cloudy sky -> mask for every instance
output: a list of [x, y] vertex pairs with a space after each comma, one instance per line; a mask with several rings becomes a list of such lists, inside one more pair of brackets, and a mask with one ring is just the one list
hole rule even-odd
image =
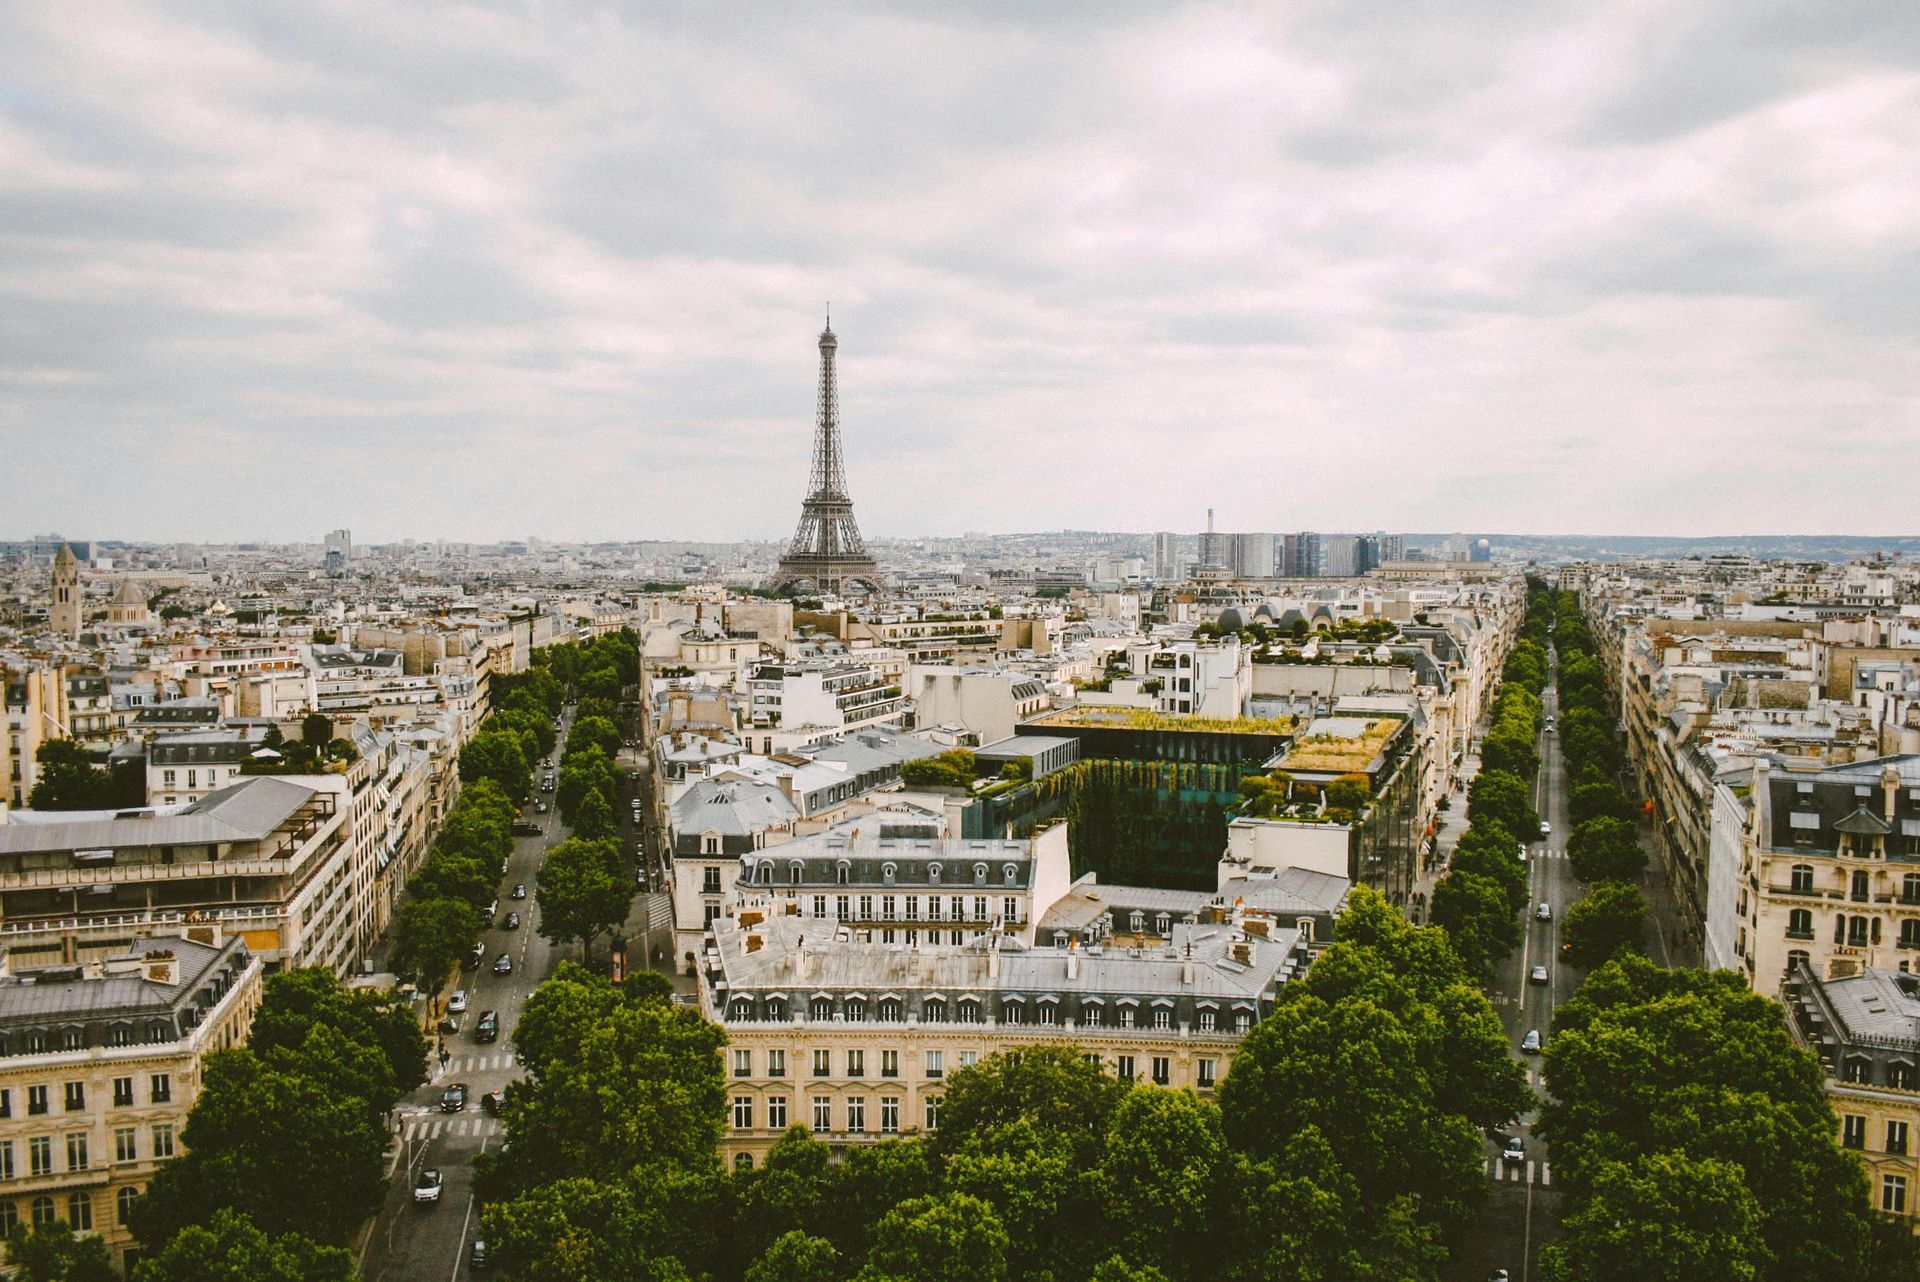
[[1920, 460], [1920, 4], [1904, 0], [1809, 6], [1797, 0], [1469, 0], [1180, 6], [1168, 3], [786, 4], [24, 2], [0, 5], [0, 538], [56, 528], [74, 537], [311, 539], [344, 524], [358, 537], [745, 538], [790, 532], [807, 475], [817, 334], [827, 299], [839, 334], [850, 482], [864, 529], [881, 535], [1076, 528], [1195, 530], [1211, 505], [1222, 527], [1619, 532], [1913, 532]]

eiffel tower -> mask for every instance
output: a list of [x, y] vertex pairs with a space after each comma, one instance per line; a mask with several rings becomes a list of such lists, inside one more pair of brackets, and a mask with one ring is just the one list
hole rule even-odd
[[829, 320], [819, 339], [820, 363], [817, 415], [809, 489], [796, 532], [767, 587], [774, 590], [806, 584], [822, 592], [843, 592], [853, 585], [876, 591], [882, 584], [877, 566], [866, 549], [852, 513], [842, 463], [835, 361], [837, 342]]

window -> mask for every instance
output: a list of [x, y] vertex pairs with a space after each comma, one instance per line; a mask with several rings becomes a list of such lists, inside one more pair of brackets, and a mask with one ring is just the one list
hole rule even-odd
[[733, 1076], [742, 1078], [751, 1076], [752, 1068], [752, 1053], [750, 1049], [735, 1049], [733, 1053]]
[[716, 895], [722, 893], [720, 871], [717, 867], [704, 867], [702, 871], [702, 893], [708, 895]]
[[925, 1020], [930, 1023], [941, 1023], [947, 1021], [947, 1006], [944, 1000], [937, 998], [931, 998], [924, 1003], [923, 1010]]
[[1081, 1017], [1082, 1023], [1089, 1027], [1102, 1027], [1104, 1019], [1104, 1013], [1101, 1007], [1097, 1005], [1087, 1005], [1082, 1008]]
[[783, 997], [774, 996], [766, 999], [766, 1010], [768, 1020], [777, 1022], [786, 1019], [785, 1001]]
[[771, 1096], [767, 1101], [767, 1119], [769, 1128], [783, 1132], [788, 1126], [788, 1101], [786, 1096]]
[[1903, 876], [1902, 883], [1901, 898], [1903, 902], [1914, 903], [1920, 903], [1920, 874], [1909, 873]]
[[843, 921], [850, 919], [850, 897], [844, 894], [835, 896], [835, 919]]
[[1057, 1005], [1052, 1002], [1041, 1002], [1038, 1006], [1038, 1023], [1045, 1026], [1051, 1026], [1057, 1023]]
[[878, 1005], [878, 1018], [881, 1023], [896, 1023], [900, 1022], [902, 1011], [902, 1003], [897, 999], [882, 999]]
[[1912, 1090], [1915, 1084], [1915, 1069], [1912, 1064], [1904, 1061], [1895, 1061], [1887, 1064], [1887, 1086], [1897, 1089]]
[[831, 999], [821, 997], [816, 997], [811, 1000], [809, 1011], [810, 1017], [814, 1022], [826, 1022], [831, 1020], [833, 1012]]
[[973, 896], [973, 920], [984, 923], [988, 918], [987, 901], [987, 896]]
[[1017, 885], [1017, 872], [1016, 865], [1010, 863], [1003, 866], [1003, 883], [1008, 886], [1012, 886]]
[[850, 872], [849, 865], [843, 861], [836, 866], [836, 885], [848, 885], [850, 880]]
[[753, 1162], [752, 1155], [746, 1152], [742, 1152], [735, 1155], [733, 1165], [736, 1172], [744, 1172], [753, 1170]]
[[1210, 1009], [1202, 1009], [1198, 1015], [1199, 1028], [1201, 1032], [1214, 1032], [1216, 1028], [1216, 1013]]
[[44, 1194], [34, 1198], [31, 1203], [31, 1217], [33, 1225], [37, 1228], [49, 1226], [57, 1219], [53, 1197]]
[[880, 1100], [880, 1131], [884, 1134], [898, 1134], [900, 1126], [900, 1098], [883, 1096]]
[[987, 866], [983, 863], [977, 863], [973, 869], [973, 881], [976, 886], [984, 886], [987, 881]]
[[812, 916], [817, 919], [827, 917], [827, 897], [823, 895], [813, 895], [812, 900]]
[[1135, 1061], [1132, 1055], [1119, 1055], [1116, 1059], [1116, 1074], [1122, 1081], [1132, 1081], [1135, 1075]]
[[844, 1005], [844, 1015], [847, 1022], [854, 1023], [862, 1023], [867, 1021], [867, 1005], [864, 999], [848, 999]]
[[862, 894], [859, 898], [859, 920], [868, 921], [873, 920], [873, 896], [869, 894]]
[[11, 1180], [16, 1176], [13, 1141], [0, 1141], [0, 1180]]
[[850, 1077], [864, 1077], [864, 1049], [851, 1049], [846, 1052], [846, 1074]]
[[785, 1049], [769, 1049], [767, 1053], [767, 1076], [772, 1077], [785, 1077]]
[[800, 885], [803, 878], [803, 865], [797, 861], [789, 863], [789, 885]]
[[897, 907], [898, 901], [896, 896], [889, 894], [881, 896], [881, 914], [882, 920], [889, 921], [895, 920], [897, 916]]
[[131, 1185], [118, 1190], [115, 1196], [116, 1210], [116, 1223], [124, 1228], [129, 1224], [132, 1206], [139, 1195], [139, 1190]]
[[67, 1028], [61, 1034], [62, 1050], [77, 1050], [82, 1049], [84, 1041], [84, 1031], [79, 1028]]
[[1156, 1006], [1152, 1013], [1152, 1027], [1161, 1030], [1170, 1029], [1172, 1012], [1169, 1008], [1162, 1006]]
[[156, 1104], [169, 1102], [171, 1098], [171, 1085], [170, 1074], [155, 1074], [150, 1076], [150, 1102]]
[[944, 1074], [944, 1052], [937, 1050], [927, 1050], [924, 1055], [924, 1076], [929, 1079], [941, 1079]]
[[1813, 938], [1813, 924], [1811, 911], [1807, 909], [1792, 909], [1789, 914], [1787, 933], [1789, 938], [1809, 939]]
[[154, 1159], [167, 1159], [174, 1156], [174, 1127], [170, 1124], [157, 1124], [152, 1128], [153, 1154]]
[[91, 1196], [84, 1192], [73, 1192], [68, 1199], [68, 1222], [71, 1228], [77, 1232], [91, 1231], [93, 1227], [92, 1202]]
[[734, 1096], [732, 1106], [732, 1125], [735, 1130], [750, 1130], [753, 1125], [753, 1098], [749, 1096]]
[[1884, 1175], [1882, 1179], [1881, 1194], [1881, 1210], [1888, 1213], [1903, 1214], [1905, 1210], [1907, 1183], [1906, 1177], [1899, 1175]]
[[1152, 1079], [1156, 1085], [1167, 1086], [1170, 1082], [1170, 1058], [1163, 1056], [1153, 1056], [1152, 1061]]
[[[0, 1119], [11, 1118], [13, 1114], [11, 1104], [11, 1089], [0, 1089]], [[0, 1053], [5, 1053], [1, 1049]]]
[[1245, 1033], [1250, 1027], [1252, 1017], [1251, 1012], [1244, 1010], [1235, 1011], [1235, 1032]]
[[894, 1078], [899, 1076], [899, 1052], [895, 1050], [882, 1050], [881, 1055], [881, 1076], [885, 1078]]
[[940, 1099], [936, 1097], [930, 1097], [925, 1102], [924, 1110], [925, 1130], [930, 1131], [937, 1130], [940, 1105]]
[[1850, 1057], [1843, 1062], [1843, 1080], [1852, 1083], [1870, 1083], [1872, 1078], [1870, 1061], [1862, 1057]]
[[64, 1107], [67, 1112], [84, 1111], [86, 1106], [85, 1097], [85, 1083], [80, 1081], [72, 1081], [64, 1083]]
[[28, 1111], [30, 1115], [43, 1115], [49, 1112], [49, 1087], [45, 1085], [28, 1086], [27, 1096], [28, 1100]]
[[703, 923], [705, 927], [711, 927], [721, 916], [721, 906], [717, 903], [710, 903], [703, 904]]
[[972, 1066], [977, 1062], [978, 1052], [969, 1050], [958, 1051], [958, 1067], [963, 1069]]
[[1900, 923], [1899, 947], [1905, 949], [1920, 948], [1920, 919], [1907, 919]]
[[743, 996], [734, 1000], [729, 1006], [729, 1018], [731, 1022], [747, 1022], [751, 1021], [753, 1014], [752, 1000]]
[[914, 895], [907, 895], [905, 899], [905, 919], [911, 921], [919, 920], [919, 897]]
[[46, 1175], [52, 1173], [51, 1152], [51, 1138], [47, 1136], [33, 1136], [28, 1141], [30, 1174], [34, 1176]]
[[1002, 918], [1006, 924], [1016, 924], [1020, 921], [1019, 906], [1019, 900], [1012, 896], [1005, 896], [1003, 900]]
[[812, 1052], [812, 1075], [817, 1078], [822, 1078], [830, 1076], [830, 1051], [825, 1049], [817, 1049]]
[[115, 1162], [124, 1163], [137, 1161], [137, 1130], [131, 1127], [115, 1128], [114, 1134], [115, 1144]]
[[1887, 1121], [1886, 1126], [1885, 1151], [1890, 1154], [1906, 1154], [1908, 1150], [1909, 1123], [1902, 1121]]
[[1119, 1026], [1123, 1028], [1131, 1028], [1135, 1026], [1136, 1011], [1134, 1005], [1122, 1005], [1119, 1009]]
[[1201, 1089], [1211, 1089], [1215, 1084], [1215, 1079], [1217, 1068], [1217, 1061], [1210, 1058], [1204, 1058], [1197, 1061], [1197, 1086]]
[[1010, 1025], [1018, 1025], [1026, 1022], [1023, 1005], [1019, 999], [1009, 999], [1003, 1003], [1002, 1014], [1004, 1022]]
[[1857, 902], [1868, 902], [1870, 898], [1870, 877], [1865, 871], [1854, 871], [1850, 879], [1850, 898]]
[[846, 1131], [857, 1135], [865, 1133], [865, 1097], [853, 1096], [846, 1099]]
[[832, 1102], [830, 1097], [816, 1095], [812, 1100], [812, 1132], [817, 1133], [825, 1133], [831, 1129]]
[[887, 863], [882, 866], [882, 876], [883, 884], [888, 885], [894, 884], [896, 873], [896, 865], [892, 863]]
[[112, 1082], [113, 1096], [113, 1106], [118, 1107], [129, 1107], [133, 1105], [134, 1099], [134, 1082], [132, 1077], [115, 1077]]
[[11, 1198], [0, 1199], [0, 1238], [9, 1235], [20, 1224], [17, 1206]]
[[1844, 1147], [1854, 1149], [1864, 1149], [1867, 1119], [1861, 1115], [1842, 1115], [1842, 1143]]
[[937, 885], [941, 884], [941, 873], [942, 869], [940, 863], [930, 863], [927, 868], [928, 883], [932, 885]]
[[88, 1136], [86, 1132], [74, 1132], [66, 1135], [67, 1170], [77, 1172], [89, 1169]]

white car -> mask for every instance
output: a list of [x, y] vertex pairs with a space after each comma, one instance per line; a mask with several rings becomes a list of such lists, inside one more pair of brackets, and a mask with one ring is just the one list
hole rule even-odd
[[1539, 834], [1543, 839], [1551, 834], [1551, 826], [1548, 821], [1542, 820], [1539, 826]]
[[1503, 1162], [1509, 1164], [1518, 1164], [1526, 1161], [1526, 1152], [1523, 1140], [1518, 1136], [1513, 1136], [1508, 1141], [1501, 1155]]
[[1550, 903], [1546, 901], [1539, 901], [1535, 914], [1537, 921], [1550, 922], [1553, 918], [1553, 911]]
[[447, 1011], [449, 1015], [462, 1015], [469, 1009], [469, 998], [466, 990], [455, 990], [448, 1000]]
[[420, 1174], [413, 1187], [413, 1200], [416, 1205], [434, 1205], [438, 1203], [441, 1195], [443, 1180], [441, 1171], [435, 1168], [425, 1168]]
[[1529, 983], [1535, 985], [1545, 985], [1549, 983], [1549, 971], [1545, 965], [1534, 965], [1531, 969], [1529, 975]]

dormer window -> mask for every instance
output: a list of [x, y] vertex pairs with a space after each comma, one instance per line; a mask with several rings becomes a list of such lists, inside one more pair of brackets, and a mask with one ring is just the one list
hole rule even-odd
[[941, 881], [941, 865], [938, 863], [930, 863], [927, 868], [927, 872], [929, 884], [934, 885], [939, 885]]
[[987, 872], [987, 865], [983, 863], [979, 863], [974, 866], [973, 872], [975, 885], [982, 885], [986, 884]]
[[838, 863], [836, 869], [836, 880], [838, 885], [848, 885], [850, 880], [850, 864], [843, 860]]
[[803, 864], [799, 861], [792, 861], [789, 866], [789, 885], [801, 885], [803, 878]]
[[1004, 884], [1008, 886], [1012, 886], [1016, 885], [1017, 879], [1017, 870], [1016, 865], [1009, 863], [1003, 867]]
[[882, 866], [882, 880], [884, 885], [894, 885], [896, 874], [896, 865], [892, 863], [887, 863]]

